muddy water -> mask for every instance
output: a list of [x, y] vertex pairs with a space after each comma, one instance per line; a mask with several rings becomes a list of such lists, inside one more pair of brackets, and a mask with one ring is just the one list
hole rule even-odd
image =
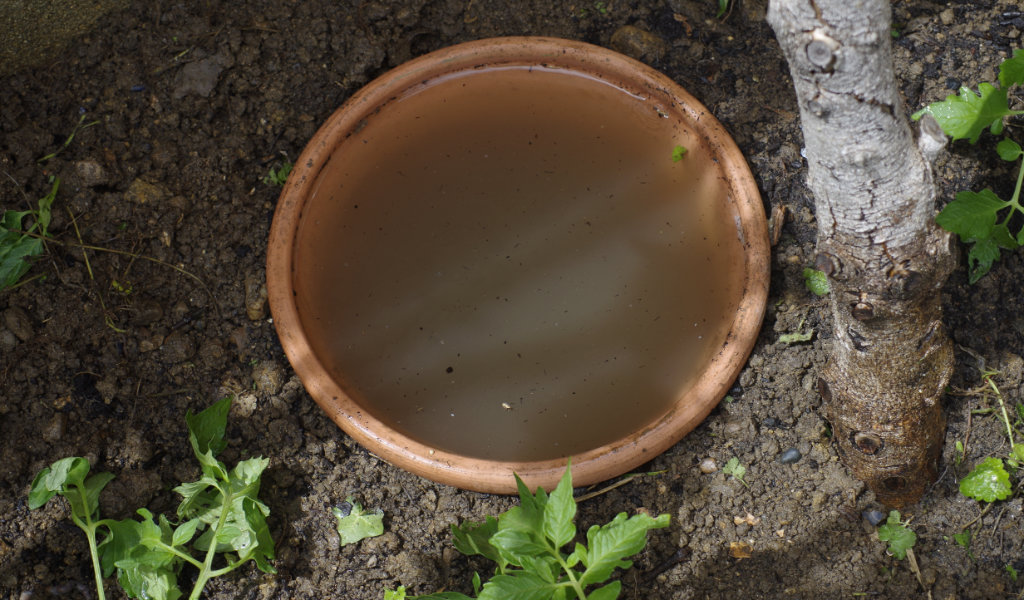
[[714, 269], [711, 258], [740, 252], [733, 218], [722, 195], [699, 198], [719, 174], [697, 172], [693, 158], [672, 161], [674, 145], [687, 146], [691, 156], [707, 149], [649, 103], [595, 79], [538, 69], [482, 70], [450, 78], [444, 85], [429, 85], [373, 114], [333, 159], [303, 217], [302, 233], [314, 222], [329, 233], [311, 237], [296, 249], [298, 302], [314, 347], [346, 391], [377, 417], [430, 446], [472, 456], [508, 460], [536, 460], [577, 454], [639, 429], [668, 409], [725, 337], [726, 328], [714, 324], [735, 310], [727, 298], [739, 284], [739, 275]]

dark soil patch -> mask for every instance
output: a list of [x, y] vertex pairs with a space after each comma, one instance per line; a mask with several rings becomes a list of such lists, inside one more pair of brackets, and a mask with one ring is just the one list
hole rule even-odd
[[[783, 204], [791, 214], [774, 257], [772, 296], [761, 337], [730, 401], [678, 445], [643, 468], [665, 474], [635, 481], [581, 505], [582, 528], [625, 512], [671, 513], [672, 528], [656, 531], [623, 580], [624, 598], [773, 598], [927, 597], [905, 563], [889, 557], [861, 513], [880, 507], [837, 460], [813, 385], [830, 333], [823, 302], [805, 291], [800, 271], [813, 263], [815, 223], [805, 181], [796, 106], [784, 61], [764, 18], [765, 0], [743, 0], [720, 22], [711, 0], [642, 0], [591, 3], [397, 0], [213, 1], [199, 3], [133, 2], [126, 10], [109, 14], [49, 66], [15, 74], [0, 82], [0, 196], [4, 208], [23, 206], [47, 193], [51, 174], [62, 178], [49, 253], [29, 274], [45, 276], [0, 295], [0, 594], [4, 598], [94, 597], [87, 548], [63, 501], [29, 513], [25, 497], [34, 474], [58, 458], [77, 454], [118, 475], [101, 498], [103, 515], [126, 519], [139, 506], [170, 513], [178, 501], [171, 487], [197, 477], [182, 417], [229, 393], [238, 398], [229, 423], [227, 461], [261, 454], [272, 459], [262, 487], [278, 549], [277, 576], [265, 575], [250, 566], [208, 587], [208, 598], [381, 598], [383, 588], [403, 583], [418, 594], [446, 588], [468, 592], [471, 570], [483, 567], [452, 552], [448, 525], [504, 511], [513, 501], [434, 484], [384, 464], [341, 433], [306, 395], [281, 352], [261, 294], [267, 232], [279, 189], [261, 181], [271, 167], [296, 156], [324, 119], [362, 84], [407, 59], [452, 43], [499, 35], [552, 35], [622, 48], [663, 71], [705, 103], [735, 137], [757, 176], [767, 210]], [[957, 481], [978, 459], [1007, 451], [999, 421], [969, 412], [993, 403], [980, 395], [949, 394], [944, 474], [920, 504], [910, 509], [924, 585], [934, 598], [1011, 598], [1021, 593], [1005, 565], [1024, 573], [1021, 497], [996, 505], [981, 521], [969, 554], [950, 540], [982, 507], [958, 494]], [[921, 0], [895, 3], [897, 67], [909, 108], [940, 99], [960, 84], [995, 79], [995, 67], [1020, 38], [1023, 27], [1017, 1], [957, 2], [952, 8]], [[969, 288], [962, 267], [945, 288], [946, 321], [956, 342], [984, 356], [1011, 404], [1024, 394], [1024, 259], [1019, 253], [1003, 259], [982, 282]], [[944, 198], [965, 187], [992, 186], [1007, 195], [1009, 169], [988, 145], [956, 144], [938, 166]], [[330, 509], [351, 495], [387, 514], [385, 535], [340, 549]], [[721, 473], [703, 474], [697, 466], [706, 457], [723, 463], [735, 455], [746, 466], [749, 489]], [[981, 379], [974, 357], [960, 351], [956, 389], [975, 388]], [[36, 162], [61, 146], [83, 113], [90, 123], [55, 159]], [[777, 336], [799, 329], [816, 331], [812, 342], [786, 345]], [[752, 558], [731, 558], [730, 542], [748, 542]], [[954, 461], [954, 442], [970, 435], [964, 464]], [[613, 34], [627, 24], [651, 32], [653, 38]], [[116, 252], [75, 250], [77, 228], [84, 241]], [[794, 464], [780, 464], [779, 455], [795, 447], [803, 457]], [[749, 513], [761, 521], [736, 523]]]

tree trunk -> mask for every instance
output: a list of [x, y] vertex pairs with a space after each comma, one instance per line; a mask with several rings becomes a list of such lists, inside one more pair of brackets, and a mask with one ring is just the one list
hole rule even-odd
[[787, 59], [797, 95], [808, 164], [808, 185], [815, 196], [819, 239], [816, 266], [830, 277], [834, 335], [829, 360], [817, 382], [841, 457], [859, 479], [863, 479], [885, 505], [897, 507], [917, 502], [936, 475], [945, 426], [940, 399], [953, 367], [952, 346], [941, 324], [940, 289], [953, 266], [950, 235], [934, 225], [935, 195], [931, 163], [946, 141], [934, 119], [922, 119], [919, 139], [914, 139], [894, 76], [890, 40], [890, 7], [887, 0], [771, 0], [767, 16]]

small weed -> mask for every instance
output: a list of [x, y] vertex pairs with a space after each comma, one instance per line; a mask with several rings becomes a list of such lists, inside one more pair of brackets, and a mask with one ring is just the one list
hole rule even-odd
[[79, 119], [70, 135], [66, 139], [62, 145], [55, 151], [37, 160], [37, 163], [41, 164], [45, 163], [54, 158], [66, 149], [72, 142], [77, 134], [81, 131], [98, 124], [100, 121], [97, 120], [86, 123], [86, 113], [82, 112]]
[[[960, 490], [963, 495], [980, 501], [989, 502], [1006, 499], [1012, 495], [1013, 489], [1009, 473], [1005, 470], [1002, 458], [986, 457], [960, 482]], [[994, 371], [983, 371], [982, 376], [984, 383], [998, 401], [999, 410], [996, 414], [1005, 427], [1010, 448], [1005, 464], [1014, 470], [1019, 469], [1024, 461], [1024, 443], [1017, 443], [1014, 426], [1010, 419], [1003, 396], [994, 379], [998, 373]]]
[[913, 547], [916, 542], [917, 538], [916, 534], [907, 527], [909, 520], [905, 521], [901, 521], [901, 516], [898, 511], [894, 510], [889, 513], [887, 521], [879, 527], [877, 533], [880, 540], [888, 543], [888, 552], [896, 558], [901, 560], [907, 557], [907, 551]]
[[717, 0], [718, 10], [716, 16], [717, 19], [721, 19], [726, 16], [727, 12], [730, 7], [730, 0]]
[[293, 163], [285, 160], [278, 168], [271, 167], [267, 175], [263, 177], [263, 182], [268, 185], [284, 186], [289, 175], [293, 167]]
[[810, 268], [804, 268], [802, 274], [804, 279], [805, 287], [811, 292], [819, 297], [827, 295], [830, 291], [829, 283], [826, 274], [822, 271]]
[[[577, 542], [568, 554], [562, 549], [576, 538], [577, 531], [574, 522], [577, 505], [572, 494], [571, 472], [568, 467], [555, 490], [549, 495], [541, 488], [534, 495], [517, 476], [520, 504], [496, 518], [488, 516], [484, 522], [468, 522], [452, 528], [455, 548], [467, 556], [479, 555], [497, 563], [496, 575], [482, 584], [479, 574], [474, 574], [472, 581], [474, 593], [480, 599], [551, 599], [610, 600], [619, 597], [621, 581], [606, 583], [616, 568], [628, 568], [633, 564], [627, 558], [641, 551], [646, 546], [646, 534], [650, 530], [669, 526], [670, 517], [666, 513], [655, 518], [643, 513], [629, 517], [621, 512], [609, 524], [592, 526], [587, 532], [587, 546]], [[394, 590], [385, 590], [384, 600], [472, 600], [470, 596], [455, 592], [443, 592], [422, 596], [407, 596], [403, 585]], [[587, 591], [596, 584], [602, 587]]]
[[[52, 206], [56, 198], [60, 182], [60, 178], [53, 178], [50, 192], [43, 198], [38, 201], [38, 209], [34, 210], [17, 211], [7, 210], [0, 217], [0, 290], [14, 287], [31, 266], [30, 259], [42, 254], [44, 247], [44, 240], [49, 236], [48, 229], [52, 215]], [[24, 230], [26, 217], [31, 218], [31, 226]]]
[[742, 465], [737, 457], [732, 457], [722, 468], [722, 472], [733, 477], [746, 487], [749, 489], [749, 486], [745, 480], [746, 468]]
[[689, 150], [685, 147], [680, 145], [676, 145], [673, 149], [672, 154], [672, 158], [673, 162], [680, 162], [684, 157]]

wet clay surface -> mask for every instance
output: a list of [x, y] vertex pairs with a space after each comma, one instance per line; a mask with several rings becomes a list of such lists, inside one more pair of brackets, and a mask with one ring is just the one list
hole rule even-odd
[[[837, 460], [813, 385], [830, 335], [825, 303], [805, 290], [800, 272], [814, 261], [815, 222], [806, 188], [796, 108], [783, 59], [764, 20], [764, 2], [742, 1], [723, 22], [714, 19], [714, 2], [680, 0], [594, 3], [505, 2], [262, 2], [137, 3], [106, 16], [48, 67], [16, 74], [0, 81], [0, 195], [4, 208], [22, 207], [47, 193], [50, 174], [62, 179], [51, 228], [56, 239], [28, 276], [44, 275], [0, 296], [0, 598], [94, 598], [85, 536], [67, 520], [66, 502], [29, 512], [25, 497], [34, 474], [58, 458], [78, 454], [117, 476], [100, 497], [103, 516], [126, 519], [140, 506], [171, 515], [178, 500], [171, 487], [198, 477], [182, 418], [226, 394], [235, 394], [225, 461], [262, 454], [272, 459], [260, 494], [271, 509], [270, 527], [277, 544], [276, 575], [263, 575], [251, 565], [207, 586], [208, 598], [381, 598], [383, 587], [402, 583], [418, 594], [444, 589], [470, 592], [471, 571], [490, 568], [452, 551], [448, 525], [505, 511], [512, 499], [439, 486], [384, 464], [344, 436], [307, 397], [278, 346], [262, 292], [266, 236], [279, 189], [261, 181], [271, 167], [296, 157], [319, 124], [363, 83], [413, 56], [457, 42], [497, 35], [556, 35], [620, 49], [665, 72], [703, 102], [729, 129], [752, 166], [768, 210], [784, 205], [789, 214], [773, 259], [772, 293], [762, 334], [732, 393], [695, 432], [642, 468], [665, 473], [632, 482], [581, 504], [577, 523], [584, 529], [624, 511], [672, 514], [672, 527], [651, 533], [649, 545], [623, 575], [623, 598], [927, 598], [978, 598], [1014, 598], [1021, 589], [1004, 567], [1024, 571], [1021, 497], [998, 503], [981, 518], [969, 554], [950, 539], [982, 512], [979, 504], [958, 494], [958, 481], [980, 458], [1006, 453], [1006, 437], [995, 417], [970, 411], [995, 405], [993, 398], [957, 392], [979, 386], [977, 359], [958, 349], [958, 369], [945, 402], [949, 422], [941, 477], [919, 505], [911, 508], [921, 584], [904, 562], [888, 557], [862, 512], [881, 508]], [[897, 72], [909, 109], [940, 99], [960, 85], [995, 79], [995, 68], [1024, 29], [1016, 1], [943, 3], [895, 2]], [[961, 267], [942, 294], [954, 342], [984, 357], [1011, 404], [1022, 401], [1024, 378], [1024, 257], [1007, 255], [986, 278], [970, 288]], [[1005, 198], [1012, 189], [1011, 171], [989, 145], [956, 144], [937, 166], [944, 200], [960, 189], [990, 186]], [[350, 496], [385, 512], [385, 535], [340, 549], [330, 510]], [[709, 466], [734, 457], [746, 466], [749, 488]], [[89, 126], [45, 165], [36, 160], [60, 148], [83, 113]], [[809, 342], [786, 344], [780, 334], [814, 331]], [[112, 251], [77, 250], [77, 238]], [[967, 443], [964, 462], [955, 461], [956, 440]], [[107, 597], [120, 597], [111, 581]]]

